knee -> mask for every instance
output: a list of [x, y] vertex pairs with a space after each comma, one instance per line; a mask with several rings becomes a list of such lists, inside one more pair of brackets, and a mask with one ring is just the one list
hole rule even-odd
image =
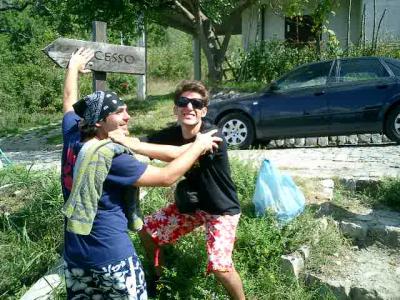
[[233, 269], [229, 270], [225, 270], [223, 271], [217, 270], [211, 270], [211, 271], [217, 278], [226, 279], [230, 278], [236, 274], [236, 271]]

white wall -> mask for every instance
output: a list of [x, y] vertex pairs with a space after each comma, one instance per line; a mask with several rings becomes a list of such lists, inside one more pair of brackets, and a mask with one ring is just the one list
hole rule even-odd
[[[274, 14], [271, 9], [267, 7], [265, 11], [264, 30], [261, 30], [262, 23], [260, 19], [260, 12], [258, 6], [253, 6], [242, 13], [242, 26], [243, 48], [247, 49], [258, 40], [269, 40], [273, 39], [284, 40], [285, 28], [285, 17]], [[400, 0], [376, 0], [376, 27], [385, 8], [388, 8], [384, 17], [379, 34], [379, 40], [387, 40], [400, 39]], [[360, 42], [362, 26], [361, 27], [363, 4], [366, 3], [366, 29], [365, 27], [366, 40], [372, 40], [373, 22], [373, 0], [352, 0], [352, 6], [350, 32], [350, 39], [353, 44]], [[337, 0], [341, 2], [339, 6], [335, 11], [335, 15], [330, 17], [327, 26], [328, 29], [332, 29], [336, 34], [341, 46], [345, 47], [347, 38], [347, 24], [349, 0]], [[264, 32], [264, 36], [260, 37], [262, 32]], [[326, 35], [322, 38], [326, 39]], [[305, 14], [310, 14], [306, 11]]]
[[[391, 40], [400, 38], [400, 0], [376, 0], [376, 27], [378, 26], [379, 20], [385, 8], [388, 8], [382, 22], [381, 28], [378, 35], [379, 40]], [[372, 40], [373, 24], [373, 0], [365, 0], [363, 1], [366, 5], [366, 40]]]
[[[347, 22], [348, 16], [349, 0], [341, 0], [339, 7], [335, 9], [335, 15], [330, 16], [328, 20], [327, 28], [334, 31], [339, 41], [341, 46], [346, 46], [347, 34]], [[361, 21], [361, 0], [352, 0], [351, 18], [350, 31], [350, 37], [351, 43], [355, 44], [359, 42], [360, 37]]]
[[284, 40], [285, 30], [285, 19], [283, 16], [279, 16], [276, 14], [274, 14], [270, 8], [265, 9], [264, 30], [264, 40], [271, 40], [273, 39]]

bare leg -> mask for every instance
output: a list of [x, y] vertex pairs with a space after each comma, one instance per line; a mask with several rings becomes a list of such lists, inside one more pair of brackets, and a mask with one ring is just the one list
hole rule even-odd
[[213, 271], [217, 279], [224, 287], [233, 300], [243, 300], [246, 298], [245, 297], [243, 289], [242, 282], [239, 275], [235, 269], [231, 271], [226, 272], [220, 271]]
[[[141, 229], [143, 230], [139, 231], [139, 236], [141, 240], [142, 245], [144, 246], [147, 257], [153, 264], [154, 265], [155, 251], [156, 253], [157, 246], [154, 242], [152, 238], [147, 232], [145, 229]], [[162, 273], [162, 269], [164, 265], [164, 256], [161, 247], [159, 247], [158, 266], [154, 267], [155, 273], [157, 277], [160, 277]]]

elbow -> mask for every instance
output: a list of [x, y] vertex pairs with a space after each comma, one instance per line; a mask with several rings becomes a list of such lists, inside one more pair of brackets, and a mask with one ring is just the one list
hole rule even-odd
[[163, 177], [164, 177], [162, 181], [162, 186], [167, 187], [172, 186], [180, 177], [179, 175], [174, 172], [173, 171], [171, 175], [171, 172], [165, 172]]
[[162, 185], [164, 187], [168, 187], [174, 184], [178, 179], [179, 178], [175, 178], [172, 176], [168, 176], [163, 180]]

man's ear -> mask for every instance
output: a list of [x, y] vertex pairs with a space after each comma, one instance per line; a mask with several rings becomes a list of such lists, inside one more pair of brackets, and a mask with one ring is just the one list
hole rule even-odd
[[203, 107], [201, 111], [201, 116], [202, 118], [206, 116], [207, 112], [207, 107]]
[[99, 121], [101, 122], [96, 122], [95, 125], [96, 128], [101, 128], [102, 126], [103, 121]]

